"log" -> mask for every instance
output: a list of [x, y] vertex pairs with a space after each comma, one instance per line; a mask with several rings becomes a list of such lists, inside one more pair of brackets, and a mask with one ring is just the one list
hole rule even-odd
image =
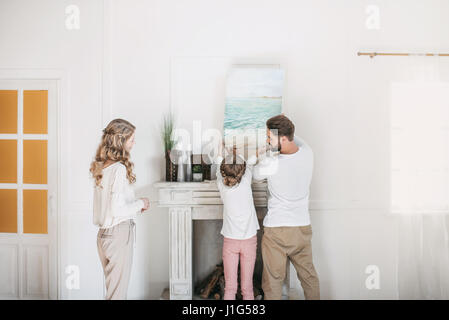
[[225, 289], [225, 282], [224, 275], [222, 275], [221, 277], [220, 275], [219, 282], [219, 287], [221, 296], [224, 297]]
[[206, 299], [208, 298], [212, 290], [215, 286], [219, 278], [223, 273], [223, 267], [218, 265], [212, 274], [210, 281], [209, 281], [204, 289], [201, 294], [201, 298]]
[[197, 294], [200, 294], [204, 292], [204, 290], [208, 284], [211, 280], [214, 273], [217, 268], [218, 264], [213, 271], [206, 277], [196, 286], [195, 290]]
[[196, 288], [196, 294], [200, 294], [203, 293], [204, 289], [209, 282], [211, 278], [211, 274], [210, 274], [199, 283]]

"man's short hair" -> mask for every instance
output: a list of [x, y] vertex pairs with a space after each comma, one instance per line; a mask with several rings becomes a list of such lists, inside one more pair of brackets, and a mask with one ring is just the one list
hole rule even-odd
[[295, 127], [292, 121], [282, 114], [275, 116], [267, 120], [266, 125], [269, 130], [273, 130], [273, 129], [277, 130], [277, 134], [279, 137], [283, 136], [287, 137], [289, 141], [292, 141], [294, 138]]

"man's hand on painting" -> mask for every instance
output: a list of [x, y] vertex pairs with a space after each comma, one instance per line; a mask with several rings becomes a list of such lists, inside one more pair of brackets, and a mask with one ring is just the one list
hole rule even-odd
[[256, 149], [256, 156], [257, 158], [261, 157], [265, 157], [266, 153], [267, 153], [267, 150], [266, 146], [264, 146], [260, 148], [258, 146]]
[[223, 141], [222, 147], [222, 151], [218, 153], [220, 154], [224, 157], [226, 157], [228, 155], [233, 154], [235, 156], [237, 152], [237, 147], [235, 145], [232, 147], [228, 146], [227, 147]]

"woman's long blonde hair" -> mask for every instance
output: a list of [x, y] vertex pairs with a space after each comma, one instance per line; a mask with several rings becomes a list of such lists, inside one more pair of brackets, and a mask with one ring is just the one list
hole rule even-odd
[[123, 119], [113, 119], [103, 131], [101, 142], [96, 152], [95, 160], [91, 163], [90, 170], [95, 181], [96, 186], [101, 186], [102, 172], [105, 162], [108, 160], [115, 162], [119, 161], [126, 166], [127, 174], [127, 178], [130, 183], [134, 183], [136, 180], [135, 176], [132, 171], [133, 169], [133, 164], [130, 160], [130, 156], [129, 152], [125, 150], [126, 141], [130, 138], [135, 131], [135, 126]]

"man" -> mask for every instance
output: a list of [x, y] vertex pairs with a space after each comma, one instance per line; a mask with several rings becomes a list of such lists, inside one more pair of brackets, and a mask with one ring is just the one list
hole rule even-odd
[[263, 262], [262, 288], [267, 300], [281, 299], [282, 287], [286, 274], [286, 266], [288, 258], [295, 268], [303, 289], [306, 299], [320, 299], [319, 279], [313, 264], [311, 243], [312, 233], [308, 208], [310, 186], [313, 168], [313, 154], [311, 148], [303, 141], [294, 136], [295, 126], [286, 116], [282, 114], [271, 118], [266, 122], [267, 128], [267, 143], [272, 151], [280, 151], [279, 155], [275, 157], [267, 157], [263, 159], [254, 167], [253, 176], [257, 181], [267, 178], [269, 195], [268, 202], [268, 212], [263, 222], [264, 232], [261, 245]]

